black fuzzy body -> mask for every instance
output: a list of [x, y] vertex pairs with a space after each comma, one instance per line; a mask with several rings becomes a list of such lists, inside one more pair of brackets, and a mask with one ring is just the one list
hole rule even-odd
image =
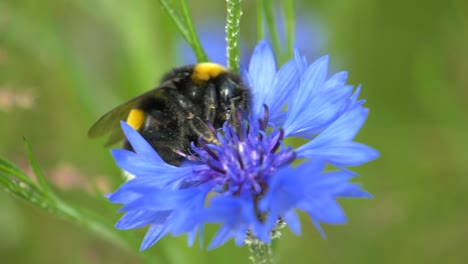
[[[143, 97], [134, 108], [144, 111], [145, 119], [143, 125], [137, 130], [167, 163], [178, 166], [184, 158], [176, 152], [189, 153], [191, 142], [197, 142], [200, 137], [206, 137], [210, 132], [206, 122], [211, 123], [214, 128], [221, 128], [226, 121], [230, 122], [234, 115], [238, 112], [247, 113], [250, 108], [250, 92], [237, 74], [226, 71], [203, 82], [194, 81], [193, 77], [195, 64], [174, 69], [162, 78], [160, 86], [156, 88], [155, 92]], [[126, 140], [123, 146], [127, 149], [133, 150]]]

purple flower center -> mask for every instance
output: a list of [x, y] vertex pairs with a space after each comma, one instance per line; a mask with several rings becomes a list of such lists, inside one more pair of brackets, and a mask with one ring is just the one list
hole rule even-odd
[[199, 147], [192, 146], [194, 153], [190, 158], [207, 165], [201, 166], [195, 171], [198, 179], [202, 182], [212, 181], [216, 182], [215, 191], [236, 196], [246, 194], [261, 195], [265, 193], [268, 180], [272, 177], [279, 168], [292, 162], [295, 158], [295, 153], [291, 147], [285, 147], [283, 143], [284, 133], [282, 129], [277, 129], [273, 125], [268, 123], [268, 110], [265, 106], [265, 118], [262, 120], [255, 120], [251, 118], [247, 121], [241, 121], [238, 125], [225, 124], [215, 137], [220, 144], [207, 144], [204, 140], [199, 140]]

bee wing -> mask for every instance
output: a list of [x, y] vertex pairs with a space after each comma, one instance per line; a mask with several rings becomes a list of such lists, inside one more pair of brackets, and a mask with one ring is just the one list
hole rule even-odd
[[119, 126], [118, 128], [114, 129], [111, 130], [110, 135], [107, 140], [104, 146], [107, 147], [111, 146], [122, 140], [124, 138], [124, 134]]
[[92, 125], [88, 132], [88, 138], [94, 138], [103, 136], [111, 132], [120, 130], [120, 121], [126, 119], [131, 109], [134, 109], [143, 98], [142, 96], [139, 96], [115, 108], [104, 115]]
[[120, 127], [120, 121], [124, 121], [127, 119], [129, 112], [133, 109], [137, 108], [140, 103], [144, 100], [151, 97], [160, 97], [163, 88], [174, 88], [172, 81], [168, 81], [163, 83], [159, 86], [122, 104], [105, 114], [100, 119], [96, 121], [88, 131], [88, 138], [95, 138], [104, 136], [110, 133], [106, 146], [109, 146], [119, 141], [125, 137]]

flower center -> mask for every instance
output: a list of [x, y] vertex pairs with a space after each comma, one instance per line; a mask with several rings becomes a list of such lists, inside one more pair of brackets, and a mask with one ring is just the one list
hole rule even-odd
[[220, 132], [216, 133], [216, 138], [220, 144], [207, 144], [204, 140], [199, 140], [199, 147], [192, 146], [195, 153], [191, 157], [202, 163], [207, 165], [196, 171], [197, 177], [201, 182], [210, 181], [215, 181], [217, 186], [214, 191], [231, 194], [236, 196], [246, 194], [262, 195], [266, 190], [267, 183], [270, 177], [281, 167], [292, 162], [295, 158], [295, 154], [291, 147], [285, 147], [283, 143], [284, 133], [282, 129], [278, 129], [273, 126], [268, 124], [268, 112], [265, 106], [265, 119], [256, 121], [250, 118], [246, 121], [240, 122], [236, 125], [225, 124]]

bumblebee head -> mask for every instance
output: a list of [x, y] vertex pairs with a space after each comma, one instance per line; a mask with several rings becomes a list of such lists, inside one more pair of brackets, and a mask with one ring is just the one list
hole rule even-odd
[[248, 104], [249, 100], [249, 93], [247, 89], [241, 81], [237, 75], [233, 75], [232, 73], [227, 73], [220, 81], [218, 87], [219, 111], [222, 116], [223, 120], [231, 120], [232, 116], [231, 115], [239, 110], [243, 112], [248, 112], [249, 108]]

